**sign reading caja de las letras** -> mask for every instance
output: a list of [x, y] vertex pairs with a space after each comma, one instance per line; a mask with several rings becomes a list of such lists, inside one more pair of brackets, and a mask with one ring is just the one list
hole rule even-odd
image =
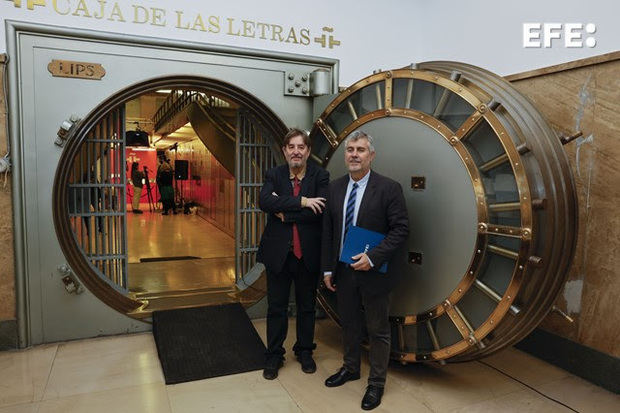
[[97, 63], [82, 62], [63, 60], [52, 60], [48, 65], [48, 69], [52, 76], [57, 77], [77, 78], [81, 79], [100, 80], [107, 73], [101, 64]]
[[[322, 26], [320, 30], [316, 28], [275, 23], [247, 18], [229, 17], [205, 12], [199, 9], [212, 5], [205, 2], [196, 2], [185, 10], [174, 2], [161, 0], [150, 0], [147, 5], [133, 3], [146, 0], [121, 1], [103, 0], [9, 0], [18, 8], [31, 14], [46, 10], [67, 19], [88, 19], [90, 23], [105, 25], [109, 22], [116, 24], [148, 25], [157, 28], [179, 32], [195, 32], [207, 37], [211, 43], [219, 38], [244, 38], [255, 42], [283, 43], [300, 47], [308, 47], [320, 45], [321, 49], [332, 49], [341, 45], [341, 41], [337, 39], [334, 27]], [[165, 7], [153, 7], [158, 4]]]

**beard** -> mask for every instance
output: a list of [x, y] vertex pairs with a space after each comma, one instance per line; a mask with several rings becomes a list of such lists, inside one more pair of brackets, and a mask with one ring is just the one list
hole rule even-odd
[[293, 166], [295, 167], [302, 166], [303, 164], [303, 158], [291, 158], [288, 163], [289, 163], [289, 166]]

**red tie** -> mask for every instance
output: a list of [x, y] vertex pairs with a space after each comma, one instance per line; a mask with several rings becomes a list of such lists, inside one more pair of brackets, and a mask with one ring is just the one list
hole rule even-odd
[[[300, 260], [302, 256], [302, 251], [301, 246], [297, 224], [293, 224], [293, 251], [295, 256]], [[299, 179], [295, 175], [294, 182], [293, 195], [298, 196], [301, 188]]]

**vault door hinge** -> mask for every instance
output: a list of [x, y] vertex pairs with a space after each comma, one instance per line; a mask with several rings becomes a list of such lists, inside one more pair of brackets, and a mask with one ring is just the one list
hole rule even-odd
[[284, 85], [284, 96], [310, 96], [310, 74], [306, 72], [298, 72], [289, 71], [285, 72]]
[[81, 119], [76, 115], [72, 115], [68, 120], [64, 120], [61, 124], [57, 133], [54, 143], [58, 146], [63, 147], [69, 137], [75, 129], [77, 125]]
[[67, 264], [61, 264], [57, 269], [61, 276], [61, 280], [67, 293], [72, 294], [78, 295], [84, 292], [84, 288], [78, 280], [75, 274]]

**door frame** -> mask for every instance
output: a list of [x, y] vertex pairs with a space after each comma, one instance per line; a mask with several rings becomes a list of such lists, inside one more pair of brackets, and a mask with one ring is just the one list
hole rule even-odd
[[8, 120], [12, 153], [12, 199], [14, 227], [14, 265], [18, 347], [23, 348], [32, 344], [32, 328], [41, 328], [39, 320], [31, 320], [31, 307], [33, 298], [29, 289], [31, 269], [28, 260], [27, 230], [28, 226], [25, 211], [26, 200], [25, 181], [23, 133], [24, 111], [29, 109], [22, 106], [22, 94], [20, 66], [20, 35], [36, 35], [66, 39], [118, 44], [130, 46], [142, 46], [191, 52], [215, 53], [233, 57], [243, 57], [268, 60], [277, 62], [319, 65], [330, 68], [332, 76], [331, 89], [333, 94], [338, 91], [339, 73], [339, 60], [336, 59], [254, 49], [131, 35], [39, 24], [9, 20], [5, 20], [8, 61], [8, 102]]
[[74, 239], [70, 218], [67, 212], [69, 210], [68, 197], [69, 182], [73, 171], [74, 159], [80, 151], [90, 131], [106, 116], [117, 107], [143, 94], [162, 89], [184, 89], [217, 94], [232, 101], [253, 114], [261, 125], [276, 142], [285, 135], [288, 129], [282, 120], [262, 102], [244, 90], [226, 82], [205, 77], [193, 76], [176, 76], [172, 75], [143, 81], [124, 88], [102, 102], [79, 122], [67, 138], [67, 143], [59, 159], [53, 187], [53, 216], [56, 233], [63, 253], [67, 259], [69, 265], [78, 277], [93, 294], [107, 305], [124, 314], [134, 311], [143, 305], [142, 301], [133, 299], [123, 294], [101, 278], [88, 263]]

